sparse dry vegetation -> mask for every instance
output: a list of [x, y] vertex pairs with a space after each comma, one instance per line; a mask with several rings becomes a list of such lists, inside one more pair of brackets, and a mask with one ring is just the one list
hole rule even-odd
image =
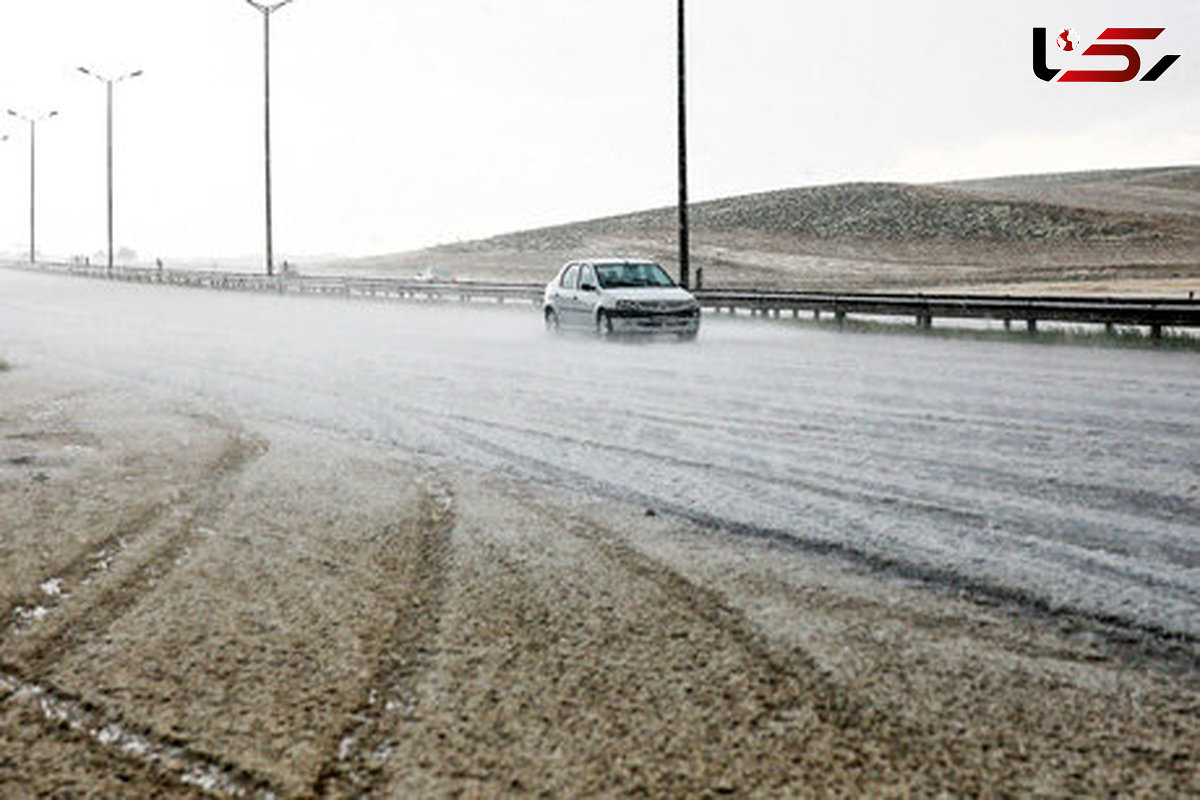
[[[1183, 290], [1200, 288], [1200, 167], [1182, 167], [1014, 177], [936, 185], [865, 183], [782, 190], [693, 204], [692, 211], [692, 269], [703, 269], [705, 286], [809, 290], [928, 290], [946, 286], [1025, 285], [1053, 282], [1084, 293], [1100, 283], [1127, 288], [1141, 283], [1171, 281]], [[677, 225], [675, 208], [664, 208], [516, 233], [413, 252], [325, 264], [324, 270], [407, 276], [426, 266], [441, 266], [464, 278], [541, 282], [564, 260], [590, 254], [625, 254], [652, 257], [676, 268]]]

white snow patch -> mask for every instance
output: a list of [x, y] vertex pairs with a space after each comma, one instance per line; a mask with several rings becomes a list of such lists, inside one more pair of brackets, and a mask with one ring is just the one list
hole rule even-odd
[[33, 607], [18, 607], [15, 611], [15, 615], [21, 623], [38, 622], [44, 619], [50, 613], [48, 608], [41, 606]]

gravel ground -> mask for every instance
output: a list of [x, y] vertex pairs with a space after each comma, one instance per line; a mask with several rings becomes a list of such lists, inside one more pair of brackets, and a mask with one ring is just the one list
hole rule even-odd
[[1194, 673], [1123, 653], [1084, 633], [869, 573], [784, 546], [697, 527], [677, 518], [371, 442], [280, 423], [246, 422], [199, 400], [118, 381], [61, 374], [34, 362], [0, 374], [0, 794], [6, 796], [546, 796], [1081, 795], [1194, 796], [1200, 792], [1200, 686]]

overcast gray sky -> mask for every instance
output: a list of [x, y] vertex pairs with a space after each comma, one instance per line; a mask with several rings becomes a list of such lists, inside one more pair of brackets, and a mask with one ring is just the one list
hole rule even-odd
[[[325, 253], [374, 254], [671, 204], [676, 193], [674, 0], [297, 0], [272, 16], [275, 237], [277, 258]], [[688, 0], [692, 199], [850, 180], [928, 181], [1016, 173], [1200, 162], [1200, 5], [1196, 0], [1010, 0], [999, 2], [856, 0]], [[38, 125], [38, 246], [49, 255], [93, 254], [105, 246], [103, 86], [75, 71], [79, 65], [113, 75], [140, 67], [146, 74], [116, 87], [117, 242], [150, 257], [257, 255], [262, 249], [262, 16], [241, 0], [7, 0], [0, 11], [0, 106], [31, 115], [57, 109], [60, 116]], [[1086, 41], [1110, 26], [1166, 27], [1158, 41], [1140, 44], [1145, 70], [1164, 53], [1183, 57], [1155, 83], [1057, 84], [1038, 81], [1030, 67], [1031, 28], [1072, 28]], [[5, 114], [0, 127], [11, 139], [0, 145], [0, 250], [21, 251], [28, 238], [28, 127]], [[1050, 42], [1051, 66], [1073, 66]], [[1124, 62], [1092, 57], [1089, 68], [1121, 67]]]

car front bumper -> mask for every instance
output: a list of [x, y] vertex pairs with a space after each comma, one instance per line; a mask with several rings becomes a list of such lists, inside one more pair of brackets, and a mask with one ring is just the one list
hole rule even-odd
[[616, 309], [608, 312], [614, 333], [638, 333], [653, 334], [657, 333], [674, 334], [693, 334], [699, 331], [700, 313], [698, 308], [677, 312], [654, 312], [639, 310]]

